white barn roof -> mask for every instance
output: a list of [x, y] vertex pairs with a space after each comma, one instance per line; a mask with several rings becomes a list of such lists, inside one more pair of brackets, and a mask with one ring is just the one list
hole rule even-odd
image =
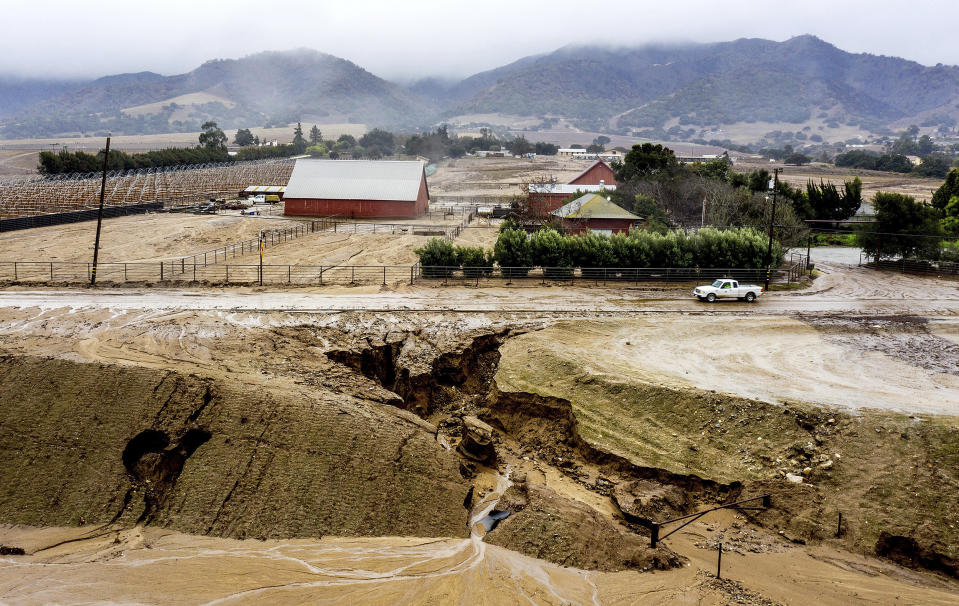
[[418, 161], [329, 160], [311, 159], [297, 159], [284, 196], [287, 200], [299, 198], [314, 199], [415, 201], [418, 197], [421, 183], [424, 177], [424, 164]]
[[536, 184], [529, 184], [529, 192], [540, 194], [571, 194], [578, 191], [589, 192], [596, 192], [604, 190], [616, 190], [616, 184], [606, 184], [602, 185], [594, 184], [582, 184], [538, 183]]

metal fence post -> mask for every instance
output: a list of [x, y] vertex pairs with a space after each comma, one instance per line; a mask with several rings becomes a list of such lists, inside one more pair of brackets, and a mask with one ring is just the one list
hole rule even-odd
[[162, 282], [164, 279], [164, 270], [163, 272], [164, 265], [162, 261], [160, 263], [160, 281]]
[[386, 285], [386, 267], [384, 264], [383, 269], [383, 285]]
[[53, 281], [54, 277], [53, 264], [51, 261], [50, 266], [50, 280]]
[[128, 281], [127, 264], [128, 263], [124, 263], [124, 280], [125, 282]]
[[223, 267], [225, 267], [225, 279], [226, 283], [229, 283], [229, 264], [227, 264]]
[[13, 264], [14, 270], [14, 281], [17, 281], [18, 279], [17, 263], [15, 260]]

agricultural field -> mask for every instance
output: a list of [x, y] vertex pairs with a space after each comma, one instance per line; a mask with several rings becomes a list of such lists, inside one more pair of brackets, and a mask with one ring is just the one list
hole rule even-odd
[[[276, 216], [244, 216], [228, 212], [214, 216], [183, 213], [156, 213], [104, 219], [101, 237], [100, 262], [157, 262], [195, 255], [259, 237], [260, 231], [284, 230], [299, 225], [308, 226], [309, 221]], [[462, 215], [444, 217], [439, 214], [433, 218], [377, 224], [377, 233], [372, 233], [372, 221], [349, 222], [339, 226], [339, 230], [313, 233], [269, 247], [265, 255], [265, 263], [279, 265], [412, 265], [418, 261], [413, 249], [424, 245], [433, 235], [412, 235], [406, 226], [413, 223], [418, 231], [432, 229], [438, 234], [462, 222]], [[95, 232], [95, 221], [0, 233], [0, 261], [42, 261], [91, 262]], [[465, 228], [453, 242], [457, 244], [492, 248], [498, 228], [474, 221], [473, 226]], [[227, 262], [241, 265], [258, 263], [257, 251], [247, 245], [245, 254], [230, 253]], [[282, 207], [261, 207], [264, 211], [282, 213]], [[219, 262], [223, 262], [221, 250]]]

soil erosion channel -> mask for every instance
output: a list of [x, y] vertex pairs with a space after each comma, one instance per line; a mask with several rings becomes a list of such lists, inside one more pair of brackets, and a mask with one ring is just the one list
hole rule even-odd
[[[332, 599], [381, 603], [458, 601], [560, 603], [702, 602], [797, 603], [810, 600], [875, 602], [892, 593], [912, 602], [945, 603], [957, 599], [957, 521], [951, 505], [959, 494], [959, 434], [947, 394], [917, 410], [902, 409], [915, 390], [954, 390], [948, 360], [899, 360], [897, 351], [863, 335], [873, 325], [792, 321], [815, 352], [863, 351], [869, 374], [904, 364], [914, 369], [914, 383], [888, 384], [900, 399], [853, 402], [838, 386], [814, 404], [779, 393], [735, 394], [728, 384], [713, 392], [665, 371], [683, 361], [650, 363], [658, 329], [667, 340], [690, 319], [665, 320], [653, 327], [641, 319], [559, 319], [502, 314], [451, 315], [321, 314], [4, 309], [0, 337], [0, 523], [0, 599], [13, 603], [97, 599], [224, 603]], [[721, 503], [771, 493], [774, 506], [769, 511], [723, 512], [650, 548], [650, 524]], [[955, 343], [953, 326], [889, 321], [893, 345], [935, 332], [943, 344]], [[720, 539], [732, 546], [733, 581], [718, 581], [703, 573]], [[840, 537], [833, 536], [838, 511], [846, 516]]]

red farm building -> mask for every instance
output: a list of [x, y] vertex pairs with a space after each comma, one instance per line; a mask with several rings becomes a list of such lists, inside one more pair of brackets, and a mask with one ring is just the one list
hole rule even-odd
[[602, 190], [615, 190], [617, 186], [601, 184], [589, 185], [547, 183], [543, 184], [529, 184], [529, 205], [531, 213], [545, 215], [557, 209], [571, 201], [576, 192], [598, 192]]
[[602, 160], [598, 160], [589, 167], [573, 179], [569, 181], [569, 184], [580, 185], [601, 185], [614, 186], [616, 182], [614, 171]]
[[421, 217], [428, 209], [429, 193], [422, 161], [387, 161], [298, 159], [285, 191], [285, 214], [296, 216], [334, 216], [354, 218], [376, 218], [407, 219]]
[[564, 229], [567, 233], [580, 234], [592, 232], [609, 234], [616, 233], [627, 233], [632, 226], [643, 223], [643, 218], [629, 212], [613, 203], [603, 196], [598, 194], [587, 194], [551, 212], [552, 216], [560, 218]]

